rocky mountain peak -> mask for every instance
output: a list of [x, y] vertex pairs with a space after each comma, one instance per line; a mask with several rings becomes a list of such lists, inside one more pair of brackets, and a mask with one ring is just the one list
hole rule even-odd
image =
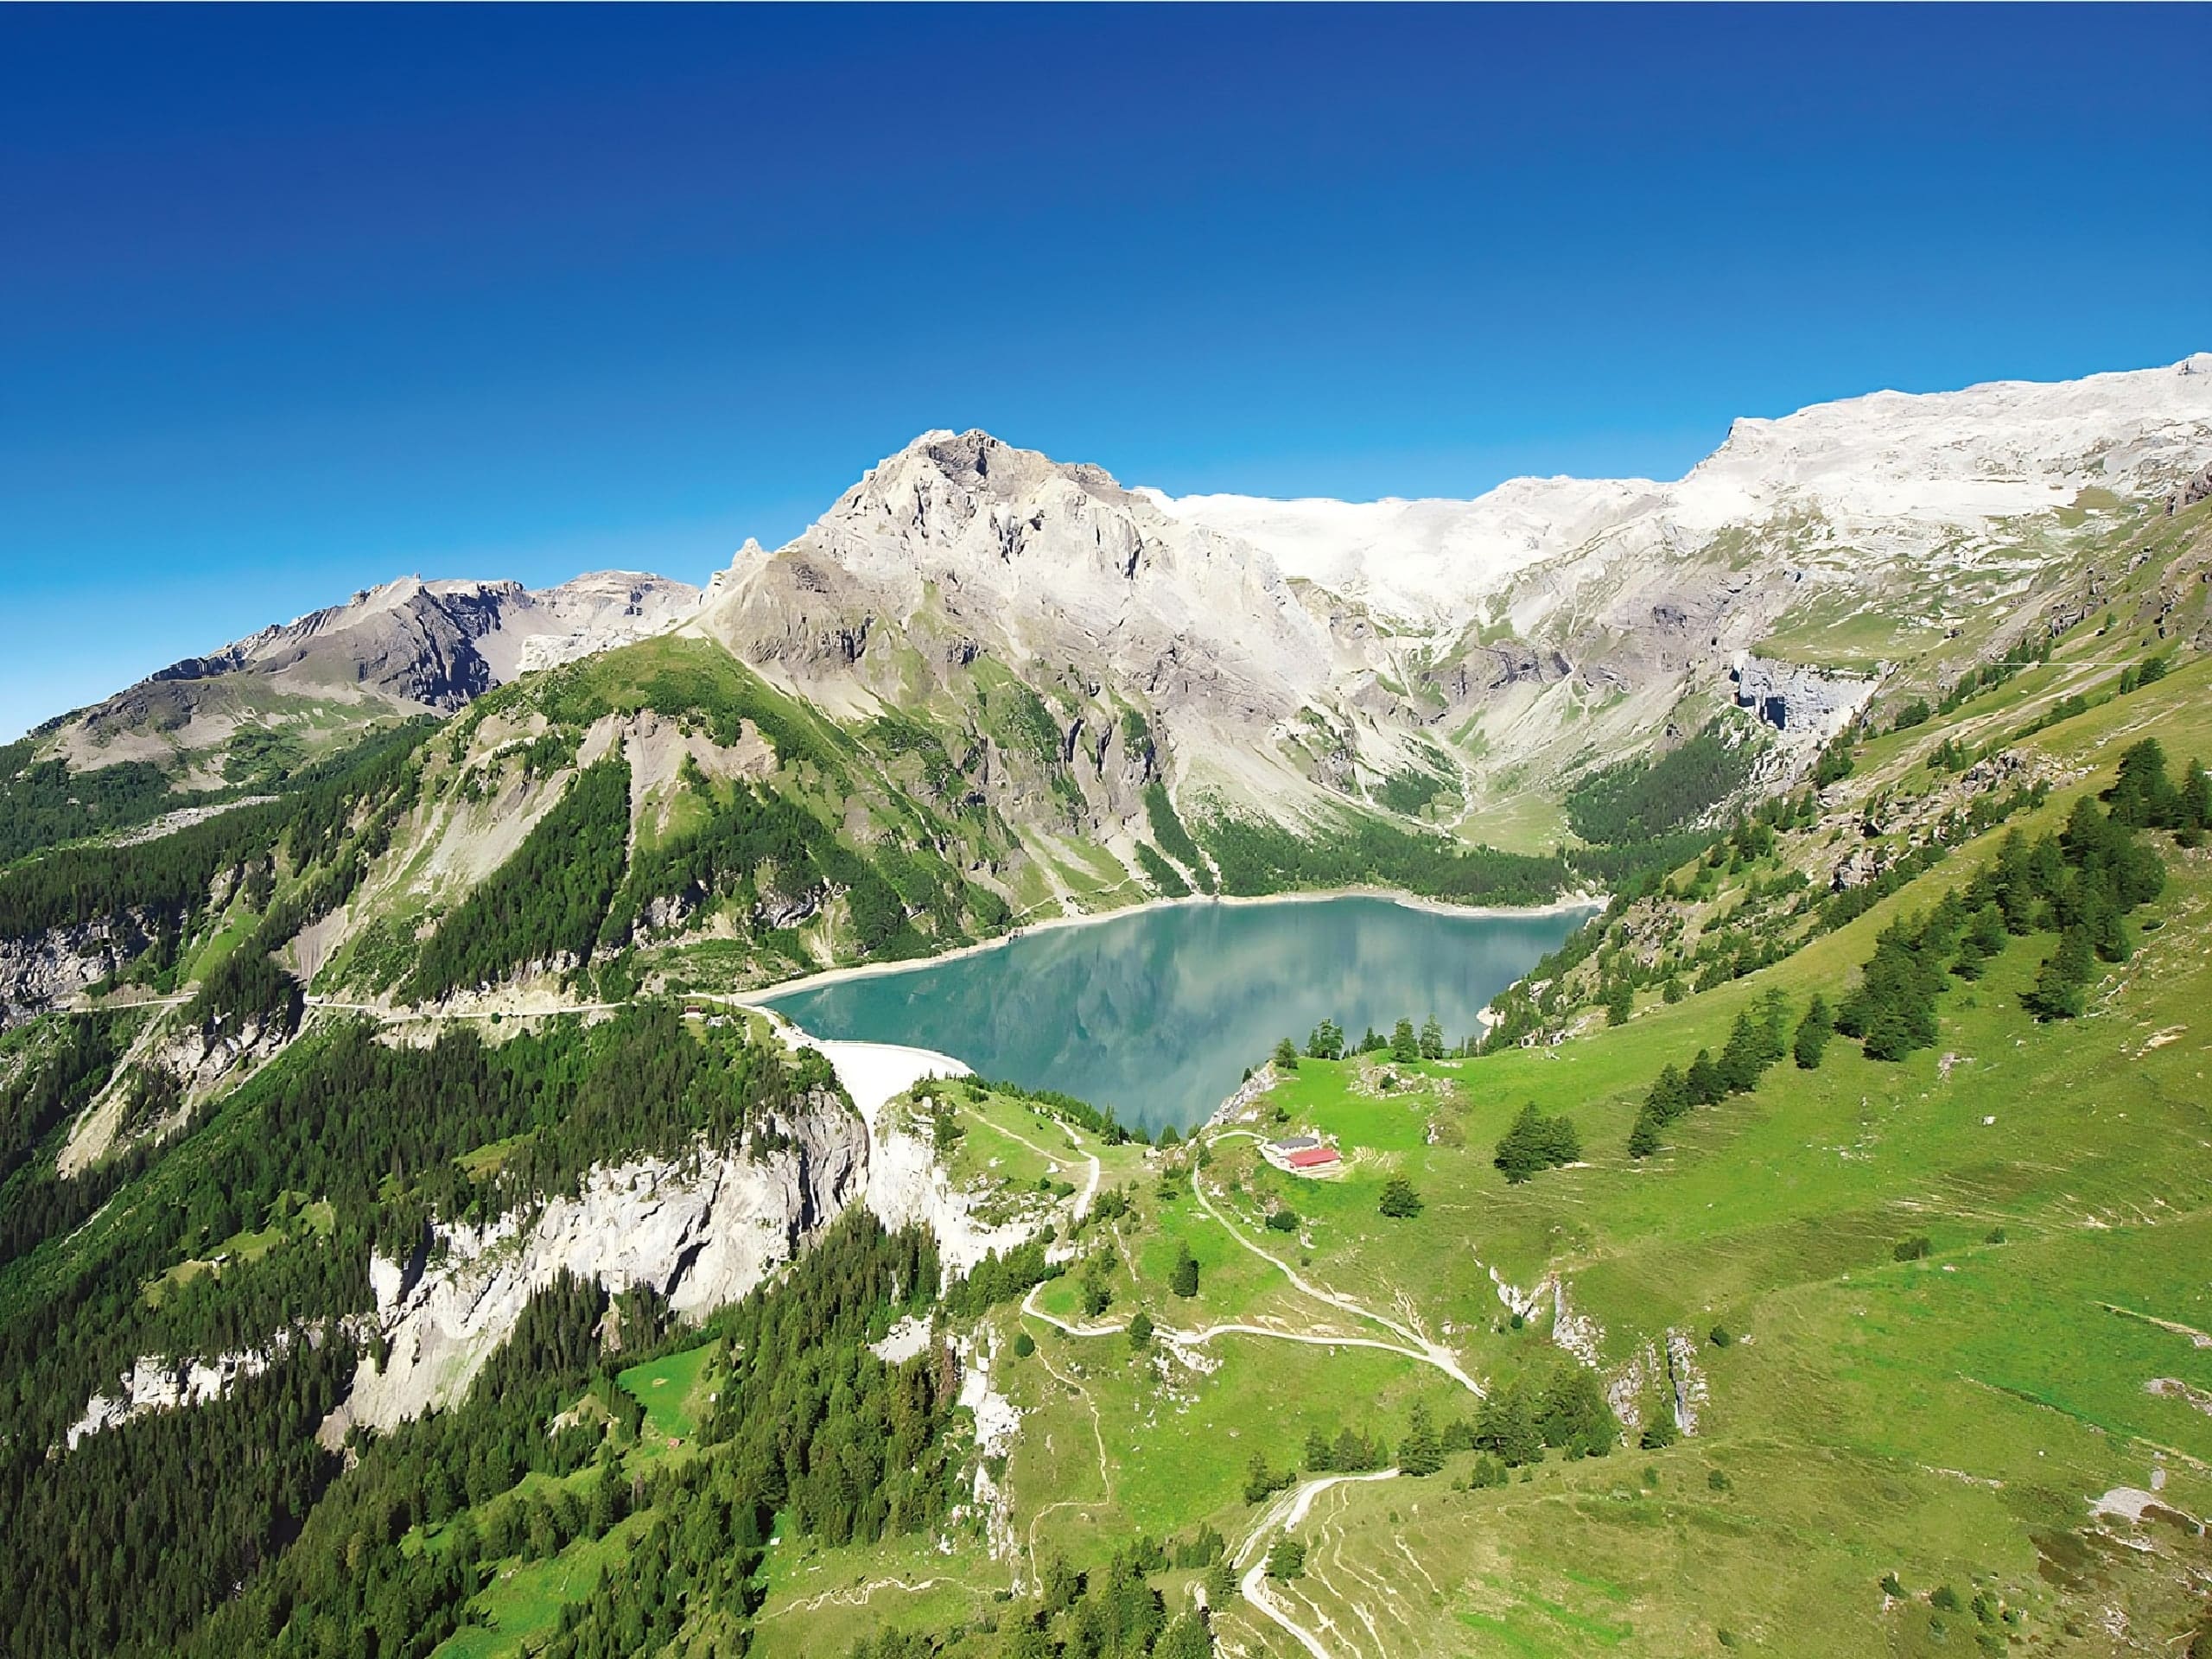
[[1107, 472], [1093, 465], [1061, 463], [1038, 451], [1020, 448], [977, 428], [961, 432], [938, 429], [925, 433], [866, 473], [825, 515], [822, 523], [891, 519], [926, 525], [930, 520], [963, 522], [993, 504], [1027, 511], [1077, 493], [1125, 505], [1130, 496]]
[[556, 587], [534, 591], [514, 581], [428, 580], [412, 575], [357, 593], [348, 601], [262, 630], [204, 656], [187, 658], [51, 729], [58, 752], [80, 767], [218, 749], [231, 742], [243, 726], [315, 703], [372, 718], [392, 713], [448, 712], [517, 676], [668, 631], [696, 612], [702, 594], [691, 585], [639, 572], [591, 572]]

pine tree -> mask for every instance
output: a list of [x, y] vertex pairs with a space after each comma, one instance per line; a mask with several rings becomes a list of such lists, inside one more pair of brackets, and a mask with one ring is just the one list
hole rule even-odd
[[1758, 1027], [1746, 1010], [1737, 1014], [1719, 1063], [1719, 1077], [1727, 1093], [1747, 1093], [1757, 1086], [1762, 1070], [1759, 1058], [1762, 1047]]
[[1171, 1289], [1178, 1297], [1189, 1298], [1196, 1295], [1199, 1287], [1199, 1267], [1186, 1242], [1179, 1242], [1177, 1258], [1171, 1277]]
[[1410, 1410], [1408, 1430], [1401, 1447], [1397, 1465], [1404, 1475], [1419, 1477], [1433, 1474], [1442, 1466], [1443, 1456], [1441, 1446], [1425, 1403], [1416, 1401]]
[[1441, 1026], [1435, 1015], [1431, 1014], [1422, 1027], [1419, 1039], [1420, 1057], [1424, 1059], [1440, 1059], [1444, 1057], [1445, 1042]]
[[2061, 936], [2060, 944], [2043, 967], [2034, 988], [2023, 1001], [2039, 1020], [2050, 1020], [2080, 1017], [2085, 1007], [2084, 988], [2094, 972], [2094, 950], [2087, 931], [2072, 928]]
[[1496, 1393], [1484, 1401], [1478, 1414], [1476, 1433], [1478, 1445], [1498, 1456], [1509, 1467], [1541, 1461], [1545, 1441], [1538, 1427], [1535, 1410], [1525, 1388], [1517, 1384]]
[[1797, 1028], [1793, 1045], [1796, 1065], [1802, 1070], [1816, 1070], [1821, 1064], [1825, 1048], [1834, 1028], [1833, 1018], [1824, 996], [1815, 992], [1808, 1003], [1805, 1015]]
[[1262, 1502], [1284, 1484], [1268, 1468], [1262, 1452], [1255, 1448], [1249, 1459], [1244, 1489], [1244, 1496], [1246, 1503], [1257, 1503]]
[[1709, 1105], [1718, 1103], [1726, 1097], [1727, 1090], [1720, 1071], [1708, 1051], [1701, 1048], [1694, 1058], [1685, 1077], [1685, 1087], [1688, 1098], [1692, 1105]]
[[1299, 1058], [1297, 1048], [1288, 1037], [1279, 1039], [1272, 1060], [1279, 1071], [1294, 1071], [1298, 1069]]
[[2201, 760], [2192, 760], [2177, 798], [2178, 838], [2183, 847], [2194, 848], [2202, 844], [2207, 830], [2212, 830], [2212, 774]]
[[1511, 1184], [1522, 1183], [1544, 1169], [1577, 1161], [1582, 1154], [1579, 1135], [1571, 1119], [1562, 1116], [1547, 1117], [1533, 1102], [1522, 1111], [1497, 1147], [1493, 1161]]
[[1424, 1205], [1416, 1189], [1404, 1177], [1393, 1177], [1387, 1183], [1381, 1196], [1379, 1207], [1382, 1214], [1396, 1218], [1411, 1218], [1421, 1213]]
[[1306, 1437], [1303, 1468], [1309, 1474], [1334, 1472], [1338, 1468], [1330, 1437], [1319, 1426], [1308, 1429]]
[[1572, 1456], [1601, 1456], [1611, 1451], [1618, 1440], [1619, 1427], [1596, 1374], [1584, 1366], [1573, 1363], [1561, 1370], [1545, 1391], [1540, 1408], [1540, 1427], [1545, 1444], [1565, 1450]]
[[2120, 756], [2116, 782], [2102, 797], [2109, 804], [2113, 823], [2130, 828], [2173, 828], [2181, 824], [2184, 803], [2169, 779], [2164, 750], [2155, 739], [2145, 738], [2130, 746]]
[[1421, 1058], [1419, 1041], [1410, 1019], [1402, 1018], [1395, 1025], [1390, 1040], [1390, 1051], [1393, 1060], [1410, 1065]]
[[1204, 1611], [1192, 1607], [1168, 1624], [1152, 1649], [1152, 1659], [1211, 1659], [1216, 1650], [1211, 1632]]

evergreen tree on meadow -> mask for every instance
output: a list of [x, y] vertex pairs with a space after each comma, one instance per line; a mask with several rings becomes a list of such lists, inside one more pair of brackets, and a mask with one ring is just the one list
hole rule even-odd
[[1410, 1409], [1408, 1429], [1401, 1447], [1397, 1465], [1403, 1475], [1420, 1477], [1433, 1474], [1443, 1466], [1443, 1450], [1427, 1406], [1417, 1400]]
[[1440, 1023], [1433, 1013], [1423, 1024], [1419, 1039], [1419, 1054], [1422, 1059], [1441, 1059], [1445, 1052], [1445, 1039]]
[[1394, 1027], [1390, 1040], [1390, 1051], [1393, 1060], [1410, 1065], [1421, 1058], [1419, 1039], [1409, 1018], [1400, 1018]]
[[1824, 1051], [1834, 1029], [1833, 1019], [1826, 997], [1816, 992], [1808, 1002], [1806, 1013], [1797, 1027], [1793, 1044], [1794, 1058], [1797, 1067], [1805, 1070], [1816, 1070], [1821, 1064]]
[[1596, 1373], [1581, 1364], [1571, 1364], [1562, 1369], [1542, 1395], [1538, 1423], [1545, 1445], [1566, 1451], [1570, 1457], [1606, 1455], [1618, 1441], [1619, 1426]]
[[2085, 1008], [2085, 988], [2095, 972], [2095, 953], [2088, 931], [2079, 928], [2067, 931], [2040, 972], [2033, 989], [2024, 998], [2031, 1011], [2041, 1020], [2052, 1020], [2078, 1018]]
[[1544, 1169], [1574, 1162], [1581, 1157], [1580, 1137], [1572, 1120], [1564, 1116], [1547, 1116], [1534, 1102], [1526, 1106], [1497, 1146], [1492, 1162], [1512, 1184], [1521, 1184]]
[[2207, 831], [2212, 829], [2212, 770], [2209, 770], [2201, 760], [2192, 760], [2179, 793], [2179, 823], [2176, 837], [2183, 847], [2193, 849], [2203, 845]]
[[1692, 1105], [1715, 1105], [1725, 1098], [1727, 1091], [1722, 1073], [1708, 1051], [1700, 1047], [1685, 1075], [1685, 1090]]
[[1479, 1447], [1495, 1454], [1510, 1467], [1542, 1461], [1545, 1446], [1544, 1436], [1538, 1425], [1536, 1408], [1525, 1382], [1518, 1382], [1491, 1393], [1477, 1412], [1476, 1439]]
[[1408, 1180], [1402, 1177], [1393, 1177], [1386, 1184], [1380, 1198], [1379, 1206], [1382, 1214], [1396, 1218], [1411, 1218], [1420, 1214], [1425, 1205], [1417, 1191]]
[[1171, 1288], [1175, 1295], [1187, 1299], [1196, 1295], [1199, 1286], [1199, 1267], [1186, 1242], [1179, 1242], [1177, 1258], [1171, 1276]]
[[1729, 1040], [1725, 1046], [1718, 1065], [1721, 1079], [1728, 1093], [1746, 1093], [1757, 1086], [1762, 1069], [1760, 1060], [1763, 1046], [1759, 1027], [1747, 1011], [1740, 1011], [1732, 1024]]
[[2161, 745], [2154, 739], [2145, 738], [2130, 746], [2120, 756], [2116, 781], [2103, 795], [2114, 823], [2133, 829], [2177, 829], [2184, 827], [2186, 814], [2184, 794], [2175, 789], [2168, 775], [2166, 760]]
[[1196, 1607], [1186, 1610], [1166, 1626], [1152, 1649], [1152, 1659], [1211, 1659], [1215, 1652], [1214, 1641], [1205, 1613]]

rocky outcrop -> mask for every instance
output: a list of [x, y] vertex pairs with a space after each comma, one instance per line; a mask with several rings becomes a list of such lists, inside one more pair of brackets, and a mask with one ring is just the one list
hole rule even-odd
[[1823, 742], [1841, 730], [1871, 699], [1880, 681], [1875, 677], [1839, 675], [1804, 666], [1764, 659], [1746, 652], [1738, 653], [1730, 671], [1736, 705], [1784, 735]]
[[[954, 1185], [936, 1153], [925, 1121], [894, 1105], [880, 1109], [872, 1124], [867, 1190], [867, 1205], [886, 1227], [923, 1226], [937, 1239], [940, 1263], [947, 1279], [963, 1275], [989, 1254], [1004, 1253], [1032, 1238], [1046, 1223], [1043, 1211], [994, 1224], [979, 1220], [972, 1198]], [[921, 1109], [930, 1109], [926, 1096]]]
[[2168, 496], [2165, 505], [2168, 516], [2172, 516], [2212, 497], [2212, 462], [2209, 462], [2190, 478], [2178, 486]]
[[954, 1185], [935, 1150], [929, 1093], [920, 1094], [918, 1113], [902, 1098], [931, 1078], [954, 1078], [971, 1074], [966, 1064], [933, 1051], [899, 1046], [810, 1039], [803, 1032], [785, 1027], [790, 1040], [816, 1047], [830, 1062], [867, 1125], [868, 1149], [864, 1197], [868, 1209], [888, 1230], [920, 1225], [936, 1237], [942, 1269], [948, 1277], [962, 1274], [988, 1254], [1006, 1251], [1033, 1236], [1046, 1223], [1042, 1211], [995, 1224], [979, 1221], [972, 1197]]
[[664, 1296], [679, 1316], [696, 1319], [747, 1293], [786, 1262], [863, 1190], [868, 1154], [863, 1122], [841, 1099], [814, 1097], [781, 1128], [781, 1146], [756, 1156], [740, 1147], [698, 1147], [681, 1160], [643, 1159], [590, 1172], [580, 1192], [556, 1198], [533, 1211], [512, 1213], [483, 1228], [442, 1224], [433, 1249], [409, 1263], [378, 1259], [372, 1267], [385, 1362], [365, 1357], [346, 1402], [325, 1426], [325, 1440], [334, 1445], [354, 1422], [383, 1428], [461, 1397], [535, 1294], [567, 1273], [618, 1291], [645, 1286]]
[[[143, 1355], [120, 1379], [115, 1394], [93, 1394], [80, 1418], [65, 1433], [66, 1447], [73, 1451], [83, 1439], [153, 1412], [201, 1405], [226, 1396], [239, 1381], [261, 1375], [287, 1354], [302, 1333], [288, 1327], [276, 1332], [266, 1345], [202, 1358]], [[310, 1345], [320, 1345], [321, 1329], [309, 1327], [303, 1333]]]
[[139, 918], [127, 913], [92, 923], [54, 930], [26, 938], [0, 939], [0, 1031], [22, 1022], [111, 976], [148, 947], [150, 938]]

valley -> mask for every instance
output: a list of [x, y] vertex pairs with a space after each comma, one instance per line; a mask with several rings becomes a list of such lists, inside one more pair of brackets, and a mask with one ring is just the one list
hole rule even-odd
[[1750, 423], [1681, 481], [1520, 480], [1473, 503], [1173, 499], [975, 433], [929, 433], [873, 470], [785, 548], [747, 547], [712, 583], [399, 584], [195, 660], [5, 750], [0, 812], [0, 1618], [26, 1655], [835, 1656], [839, 1659], [2182, 1652], [2212, 1641], [2212, 1256], [2203, 1003], [2212, 963], [2212, 503], [2186, 487], [2212, 448], [2212, 358], [2072, 383], [1860, 399]]

